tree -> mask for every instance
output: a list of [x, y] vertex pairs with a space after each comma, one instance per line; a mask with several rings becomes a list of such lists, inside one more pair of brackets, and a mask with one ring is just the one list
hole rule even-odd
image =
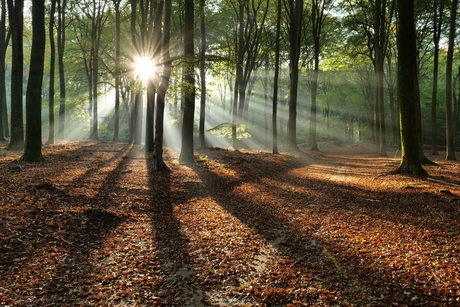
[[41, 93], [43, 77], [44, 63], [45, 43], [46, 39], [44, 10], [45, 6], [43, 0], [32, 0], [32, 20], [33, 32], [29, 74], [26, 97], [26, 128], [24, 152], [20, 160], [31, 162], [38, 162], [44, 160], [41, 151], [42, 144], [41, 121], [41, 111], [42, 93]]
[[51, 3], [50, 19], [49, 20], [48, 34], [50, 43], [50, 55], [49, 78], [49, 93], [48, 97], [49, 101], [49, 123], [48, 144], [54, 144], [55, 140], [55, 132], [54, 109], [55, 87], [55, 67], [56, 53], [54, 33], [55, 19], [56, 4], [57, 0], [52, 0]]
[[290, 52], [289, 56], [290, 74], [289, 106], [287, 130], [287, 149], [290, 151], [300, 151], [297, 145], [297, 138], [296, 127], [297, 123], [296, 119], [297, 115], [297, 104], [298, 88], [299, 70], [300, 44], [302, 17], [303, 19], [303, 1], [299, 0], [288, 0], [289, 10], [289, 32]]
[[380, 156], [387, 156], [386, 141], [385, 117], [384, 112], [384, 69], [385, 55], [388, 45], [389, 29], [392, 20], [394, 1], [390, 1], [390, 9], [388, 23], [386, 18], [387, 6], [387, 0], [375, 0], [374, 31], [375, 64], [376, 84], [376, 109], [375, 107], [376, 115], [376, 120], [377, 152]]
[[23, 107], [23, 70], [24, 66], [23, 61], [23, 0], [8, 0], [8, 14], [10, 23], [10, 27], [12, 35], [12, 51], [11, 84], [11, 136], [10, 141], [6, 149], [13, 150], [22, 150], [24, 145]]
[[372, 62], [374, 67], [375, 81], [375, 106], [374, 110], [375, 122], [375, 130], [377, 153], [381, 156], [386, 156], [385, 116], [384, 113], [384, 64], [391, 32], [395, 0], [387, 1], [388, 0], [364, 1], [355, 2], [350, 0], [345, 0], [349, 13], [346, 24], [349, 26], [351, 31], [356, 33], [357, 35], [352, 36], [352, 41], [353, 45], [358, 46], [356, 54], [363, 54], [369, 58]]
[[58, 14], [57, 23], [57, 30], [56, 28], [57, 36], [58, 62], [59, 82], [59, 91], [60, 95], [59, 106], [59, 118], [58, 135], [58, 139], [62, 140], [65, 139], [65, 117], [66, 95], [66, 86], [65, 75], [64, 58], [66, 39], [66, 27], [67, 29], [66, 18], [67, 0], [52, 0], [57, 2], [57, 10]]
[[201, 86], [200, 109], [200, 117], [199, 130], [200, 145], [203, 149], [206, 147], [205, 136], [205, 123], [206, 91], [206, 71], [205, 67], [206, 47], [206, 35], [205, 12], [205, 0], [200, 0], [200, 20], [201, 38], [200, 61], [200, 80]]
[[446, 68], [446, 160], [456, 160], [455, 154], [454, 141], [454, 130], [452, 118], [452, 71], [453, 59], [454, 47], [456, 32], [456, 18], [457, 14], [458, 0], [453, 0], [450, 13], [450, 25], [448, 47], [447, 59]]
[[245, 110], [248, 85], [252, 78], [252, 74], [263, 62], [265, 55], [262, 48], [265, 31], [265, 22], [269, 6], [269, 1], [265, 0], [256, 1], [252, 0], [250, 1], [237, 1], [237, 3], [232, 3], [238, 22], [235, 49], [237, 50], [235, 86], [233, 90], [234, 92], [233, 111], [232, 138], [233, 147], [237, 148], [236, 139], [237, 125], [242, 121], [246, 115]]
[[11, 32], [12, 31], [8, 31], [8, 36], [6, 33], [6, 0], [1, 0], [0, 25], [0, 141], [5, 141], [9, 135], [8, 120], [7, 112], [6, 95], [5, 65], [6, 49], [7, 48]]
[[432, 151], [432, 155], [438, 155], [438, 150], [437, 121], [437, 100], [438, 84], [439, 62], [439, 54], [440, 46], [439, 46], [443, 21], [444, 5], [444, 1], [435, 1], [434, 5], [433, 22], [433, 42], [434, 46], [433, 65], [433, 81], [432, 90], [431, 113], [431, 125]]
[[277, 21], [276, 30], [275, 53], [275, 68], [273, 89], [272, 120], [272, 129], [273, 139], [272, 154], [278, 154], [278, 143], [277, 120], [277, 103], [278, 99], [279, 77], [280, 55], [280, 42], [281, 22], [281, 18], [282, 0], [277, 0]]
[[194, 67], [194, 0], [189, 0], [185, 2], [184, 9], [185, 17], [184, 34], [183, 32], [184, 40], [184, 56], [187, 63], [183, 70], [183, 83], [186, 89], [186, 93], [184, 99], [184, 105], [182, 125], [182, 131], [181, 150], [179, 158], [179, 161], [185, 163], [194, 163], [194, 143], [193, 138], [195, 103], [195, 90]]
[[316, 134], [316, 127], [317, 121], [316, 117], [317, 113], [317, 102], [316, 104], [317, 97], [318, 81], [320, 54], [320, 47], [322, 27], [324, 23], [325, 17], [324, 12], [327, 4], [326, 1], [328, 0], [312, 0], [311, 22], [312, 24], [312, 34], [314, 45], [314, 67], [312, 77], [310, 81], [311, 99], [310, 122], [310, 129], [309, 138], [311, 150], [318, 151], [318, 148]]
[[420, 160], [419, 145], [420, 140], [418, 139], [416, 131], [416, 99], [415, 95], [419, 94], [418, 87], [418, 80], [416, 54], [416, 38], [414, 16], [414, 0], [398, 0], [398, 15], [399, 19], [398, 40], [398, 88], [397, 97], [400, 108], [401, 140], [402, 159], [400, 165], [395, 173], [419, 175], [427, 175], [427, 173], [423, 168]]
[[[152, 30], [146, 28], [144, 32], [147, 37], [147, 42], [143, 42], [146, 57], [150, 57], [150, 53], [153, 58], [153, 69], [157, 71], [152, 72], [152, 73], [147, 82], [147, 101], [146, 124], [145, 147], [145, 152], [154, 152], [155, 148], [154, 139], [154, 118], [155, 94], [157, 94], [157, 103], [160, 98], [158, 95], [158, 90], [161, 85], [160, 74], [157, 70], [160, 70], [162, 57], [162, 24], [164, 1], [160, 0], [161, 1], [153, 1], [151, 4], [153, 10], [153, 46], [150, 46], [149, 40], [148, 38], [152, 36], [150, 33]], [[163, 100], [162, 112], [164, 112], [164, 95]], [[162, 121], [160, 125], [164, 125]], [[162, 130], [160, 134], [164, 134]], [[163, 143], [161, 139], [161, 147]]]
[[154, 170], [164, 171], [169, 169], [163, 161], [163, 142], [164, 120], [165, 96], [169, 86], [169, 82], [172, 68], [170, 54], [170, 41], [171, 19], [171, 0], [165, 0], [164, 32], [163, 37], [162, 51], [163, 67], [163, 72], [157, 93], [157, 105], [155, 133], [155, 143], [154, 166]]
[[119, 135], [120, 108], [120, 102], [121, 80], [121, 15], [120, 10], [121, 0], [113, 0], [115, 11], [115, 19], [116, 35], [115, 42], [116, 46], [115, 57], [115, 97], [114, 132], [113, 141], [118, 141]]

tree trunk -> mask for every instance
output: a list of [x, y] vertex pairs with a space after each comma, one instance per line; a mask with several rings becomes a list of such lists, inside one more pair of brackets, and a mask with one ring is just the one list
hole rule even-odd
[[54, 18], [56, 7], [56, 0], [51, 0], [51, 7], [48, 31], [49, 31], [50, 51], [49, 81], [49, 117], [49, 123], [48, 144], [54, 144], [55, 140], [55, 132], [54, 109], [55, 87], [55, 66], [56, 52], [54, 34], [55, 16]]
[[387, 156], [386, 143], [385, 121], [384, 108], [384, 60], [386, 36], [385, 29], [385, 20], [386, 0], [375, 0], [375, 26], [374, 24], [375, 33], [374, 40], [375, 38], [375, 63], [376, 85], [376, 106], [375, 110], [377, 145], [377, 154], [380, 156]]
[[6, 94], [5, 66], [6, 48], [7, 48], [11, 31], [8, 32], [8, 38], [6, 32], [6, 0], [1, 0], [1, 4], [0, 37], [0, 141], [5, 141], [7, 136], [9, 136], [8, 121]]
[[398, 65], [398, 91], [397, 95], [400, 108], [401, 136], [402, 156], [401, 164], [395, 173], [411, 174], [419, 176], [427, 174], [421, 165], [419, 149], [419, 141], [417, 136], [416, 117], [415, 111], [416, 105], [416, 99], [415, 95], [419, 93], [418, 88], [418, 76], [415, 72], [417, 68], [416, 55], [416, 39], [414, 19], [414, 0], [408, 0], [406, 1], [398, 1], [399, 30], [398, 33], [398, 54], [399, 58]]
[[45, 6], [43, 0], [32, 0], [32, 42], [29, 74], [26, 98], [26, 128], [24, 152], [20, 160], [31, 162], [38, 162], [44, 160], [41, 151], [42, 143], [41, 120], [41, 108], [42, 96], [41, 94], [44, 68], [44, 57], [46, 37], [45, 26], [45, 16], [44, 18]]
[[184, 40], [184, 55], [189, 62], [184, 69], [184, 82], [187, 88], [186, 94], [184, 98], [184, 112], [182, 126], [182, 133], [181, 152], [179, 157], [179, 161], [185, 163], [194, 163], [194, 142], [193, 137], [195, 102], [195, 90], [194, 67], [194, 0], [185, 1], [185, 17]]
[[277, 20], [276, 31], [275, 54], [275, 69], [273, 85], [273, 92], [272, 115], [272, 135], [273, 139], [272, 154], [278, 154], [278, 143], [277, 120], [277, 109], [279, 82], [279, 77], [280, 55], [280, 38], [281, 24], [281, 20], [282, 0], [277, 0]]
[[237, 126], [241, 119], [239, 116], [240, 113], [238, 109], [239, 101], [241, 98], [240, 94], [243, 83], [243, 65], [244, 51], [243, 47], [244, 35], [244, 6], [243, 2], [239, 2], [238, 25], [238, 34], [236, 46], [237, 54], [236, 70], [235, 83], [233, 91], [232, 117], [232, 146], [235, 150], [237, 147]]
[[296, 126], [297, 104], [299, 69], [298, 65], [300, 53], [300, 47], [301, 27], [303, 7], [303, 1], [299, 0], [289, 0], [290, 31], [289, 35], [290, 43], [290, 85], [289, 106], [287, 130], [287, 150], [292, 151], [300, 151], [297, 145]]
[[113, 141], [118, 141], [119, 137], [119, 131], [120, 109], [120, 101], [121, 79], [121, 72], [120, 68], [121, 60], [121, 54], [120, 50], [121, 46], [121, 19], [120, 6], [121, 0], [114, 0], [116, 20], [116, 45], [115, 68], [115, 99], [114, 122], [114, 132]]
[[[146, 152], [155, 152], [154, 137], [155, 137], [154, 133], [155, 93], [156, 95], [157, 103], [160, 98], [158, 95], [158, 88], [160, 85], [160, 73], [154, 70], [152, 78], [147, 81], [147, 108], [146, 121], [145, 148]], [[159, 62], [162, 55], [162, 21], [164, 1], [155, 1], [152, 3], [153, 13], [153, 60], [155, 69], [159, 69], [161, 66]], [[148, 47], [145, 48], [150, 48], [149, 43], [147, 43]], [[163, 103], [164, 105], [164, 98]]]
[[157, 100], [157, 104], [155, 138], [154, 170], [161, 171], [169, 170], [163, 159], [163, 145], [164, 123], [165, 96], [169, 86], [169, 82], [172, 68], [170, 56], [170, 39], [171, 17], [171, 7], [172, 5], [171, 0], [165, 0], [165, 7], [163, 44], [163, 48], [162, 52], [163, 56], [163, 73], [158, 91]]
[[442, 1], [437, 1], [434, 3], [433, 26], [433, 39], [434, 47], [433, 70], [433, 83], [432, 90], [431, 113], [431, 140], [432, 146], [431, 150], [433, 155], [438, 155], [438, 146], [437, 123], [437, 100], [438, 84], [439, 62], [439, 45], [443, 21], [443, 17], [444, 5]]
[[64, 57], [66, 38], [65, 32], [66, 30], [66, 6], [67, 0], [56, 0], [58, 7], [58, 17], [57, 34], [58, 56], [59, 83], [60, 90], [59, 121], [58, 135], [58, 139], [63, 140], [65, 139], [65, 120], [66, 98], [65, 71], [64, 73]]
[[11, 150], [22, 150], [24, 146], [23, 106], [23, 4], [24, 6], [23, 0], [18, 0], [13, 2], [13, 0], [8, 0], [8, 6], [10, 26], [12, 33], [12, 57], [11, 80], [11, 136], [10, 141], [6, 149]]
[[201, 148], [206, 148], [205, 133], [205, 118], [206, 114], [205, 110], [206, 104], [206, 72], [205, 68], [206, 46], [206, 39], [205, 16], [205, 0], [200, 0], [200, 14], [201, 16], [200, 20], [201, 38], [201, 45], [200, 74], [201, 86], [200, 109], [199, 136], [200, 140], [200, 144]]
[[448, 48], [446, 67], [446, 160], [456, 160], [455, 154], [454, 141], [454, 135], [452, 119], [452, 67], [454, 48], [455, 39], [456, 33], [456, 13], [458, 4], [458, 0], [453, 0], [452, 3], [450, 19], [450, 26]]

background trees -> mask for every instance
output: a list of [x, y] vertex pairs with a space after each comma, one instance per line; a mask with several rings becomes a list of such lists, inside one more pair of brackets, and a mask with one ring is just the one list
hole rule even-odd
[[[54, 136], [54, 111], [59, 113], [57, 140], [86, 137], [141, 142], [145, 140], [145, 148], [159, 158], [157, 168], [163, 168], [160, 157], [163, 144], [181, 147], [181, 161], [193, 162], [193, 146], [199, 138], [202, 145], [253, 148], [268, 148], [268, 138], [279, 139], [280, 149], [297, 150], [299, 144], [310, 144], [310, 149], [321, 149], [320, 143], [335, 141], [369, 141], [375, 143], [377, 155], [386, 155], [387, 137], [392, 139], [391, 145], [398, 146], [399, 126], [396, 119], [398, 109], [394, 102], [398, 89], [394, 72], [400, 58], [396, 45], [397, 22], [394, 17], [395, 1], [381, 0], [372, 2], [344, 0], [333, 3], [329, 1], [282, 1], [281, 12], [282, 22], [278, 22], [278, 9], [268, 0], [239, 1], [235, 0], [184, 2], [180, 1], [114, 0], [110, 2], [50, 0], [47, 5], [49, 47], [52, 52], [46, 53], [45, 61], [51, 69], [42, 76], [50, 89], [42, 91], [44, 118], [41, 123], [51, 144]], [[459, 86], [455, 86], [456, 68], [460, 62], [456, 55], [455, 36], [451, 36], [451, 52], [442, 42], [449, 41], [448, 28], [455, 34], [457, 20], [453, 18], [451, 27], [446, 26], [445, 7], [453, 7], [446, 1], [420, 1], [416, 2], [416, 71], [420, 86], [420, 108], [416, 108], [419, 139], [432, 145], [433, 153], [448, 144], [447, 158], [455, 157], [454, 148], [460, 145], [459, 129]], [[4, 31], [0, 22], [0, 39], [6, 43], [11, 32], [12, 48], [0, 48], [6, 52], [5, 72], [6, 80], [6, 104], [0, 99], [1, 121], [0, 139], [8, 136], [6, 123], [10, 118], [11, 126], [10, 148], [21, 148], [23, 140], [22, 86], [28, 81], [19, 75], [31, 68], [31, 64], [20, 60], [23, 47], [28, 54], [29, 36], [18, 35], [22, 30], [31, 31], [31, 20], [28, 12], [23, 12], [21, 1], [9, 0], [1, 6], [8, 9]], [[135, 82], [139, 73], [134, 60], [142, 54], [156, 63], [150, 69], [153, 76], [145, 85]], [[54, 81], [59, 79], [59, 104], [54, 104]], [[452, 107], [438, 98], [451, 95]], [[446, 70], [446, 60], [452, 61], [452, 71]], [[200, 16], [200, 23], [191, 22], [193, 15]], [[271, 116], [273, 124], [270, 135], [268, 121]], [[170, 19], [166, 9], [170, 3], [172, 9]], [[200, 97], [202, 103], [195, 105], [195, 97]]]

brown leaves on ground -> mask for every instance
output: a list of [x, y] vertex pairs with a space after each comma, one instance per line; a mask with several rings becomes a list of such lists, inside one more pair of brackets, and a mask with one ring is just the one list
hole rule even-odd
[[307, 152], [302, 156], [221, 149], [207, 149], [196, 152], [196, 165], [180, 165], [174, 152], [166, 149], [165, 160], [172, 172], [155, 172], [151, 170], [152, 158], [143, 154], [140, 147], [121, 143], [72, 142], [44, 146], [45, 162], [36, 164], [19, 161], [20, 153], [0, 150], [0, 306], [433, 306], [460, 305], [460, 196], [459, 163], [437, 159], [439, 165], [427, 167], [432, 178], [425, 179], [387, 175], [400, 161], [394, 158], [377, 158], [364, 145], [323, 146], [320, 152]]

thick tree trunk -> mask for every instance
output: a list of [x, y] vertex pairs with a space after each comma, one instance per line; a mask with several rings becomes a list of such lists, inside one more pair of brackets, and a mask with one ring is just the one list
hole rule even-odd
[[38, 162], [43, 160], [42, 151], [41, 153], [42, 143], [41, 120], [41, 107], [42, 97], [41, 93], [43, 80], [44, 60], [45, 44], [46, 40], [45, 23], [45, 16], [44, 18], [45, 6], [43, 0], [32, 0], [32, 42], [29, 74], [26, 98], [26, 128], [24, 152], [20, 160], [31, 162]]
[[399, 58], [398, 65], [398, 102], [400, 106], [401, 137], [402, 153], [402, 159], [399, 167], [395, 172], [397, 173], [419, 175], [428, 175], [421, 165], [419, 149], [419, 140], [417, 136], [416, 116], [415, 112], [416, 104], [416, 99], [415, 95], [419, 94], [418, 88], [418, 78], [415, 72], [417, 67], [416, 58], [416, 39], [414, 19], [414, 0], [407, 0], [403, 1], [398, 1], [399, 24], [398, 39], [398, 54]]
[[194, 141], [193, 136], [195, 104], [195, 90], [194, 67], [194, 0], [185, 1], [185, 18], [184, 41], [184, 54], [189, 62], [186, 68], [184, 68], [184, 82], [187, 88], [188, 89], [184, 98], [184, 112], [182, 126], [182, 133], [181, 152], [179, 157], [179, 161], [185, 163], [194, 163]]

